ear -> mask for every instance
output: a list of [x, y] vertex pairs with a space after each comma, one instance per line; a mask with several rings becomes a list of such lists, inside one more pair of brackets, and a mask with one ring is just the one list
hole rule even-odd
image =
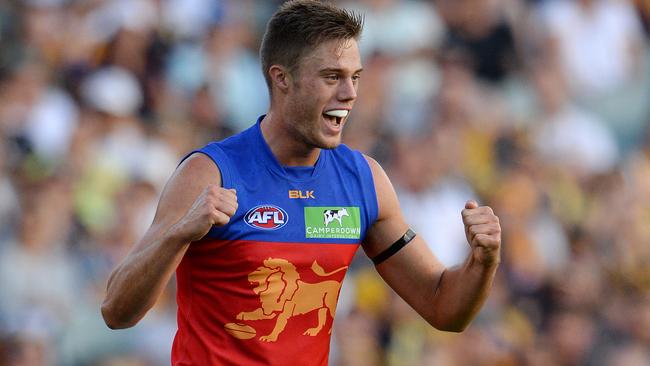
[[269, 73], [273, 86], [278, 89], [283, 93], [287, 94], [290, 84], [291, 86], [291, 75], [285, 67], [278, 65], [272, 65], [269, 69]]

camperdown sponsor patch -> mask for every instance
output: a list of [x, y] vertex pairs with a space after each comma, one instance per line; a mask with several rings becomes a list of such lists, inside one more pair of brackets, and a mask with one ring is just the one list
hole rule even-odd
[[359, 207], [348, 207], [335, 206], [331, 207], [305, 207], [304, 210], [306, 234], [306, 238], [325, 238], [348, 239], [359, 239], [361, 235], [360, 212]]

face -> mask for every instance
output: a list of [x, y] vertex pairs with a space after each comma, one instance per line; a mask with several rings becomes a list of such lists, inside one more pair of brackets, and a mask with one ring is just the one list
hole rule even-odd
[[362, 70], [358, 46], [355, 40], [334, 40], [323, 43], [312, 52], [303, 58], [293, 75], [287, 94], [286, 115], [289, 129], [293, 134], [295, 139], [311, 147], [330, 149], [337, 147], [341, 142], [341, 133], [356, 99], [360, 74]]

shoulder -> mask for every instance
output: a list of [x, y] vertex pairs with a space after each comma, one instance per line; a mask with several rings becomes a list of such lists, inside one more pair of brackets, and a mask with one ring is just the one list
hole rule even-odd
[[371, 169], [371, 170], [376, 169], [378, 169], [382, 171], [383, 173], [383, 169], [377, 161], [373, 158], [365, 154], [362, 154], [363, 157], [367, 162]]
[[[373, 179], [375, 183], [376, 188], [380, 188], [384, 189], [389, 188], [392, 190], [392, 185], [388, 176], [380, 164], [373, 158], [367, 155], [363, 154], [363, 157], [367, 163], [372, 174]], [[377, 192], [379, 197], [379, 189]]]
[[196, 196], [208, 185], [212, 184], [221, 185], [221, 173], [217, 163], [205, 154], [201, 153], [193, 153], [186, 158], [178, 167], [168, 182], [163, 192], [162, 199], [181, 200], [190, 199], [193, 201]]
[[198, 196], [207, 186], [212, 184], [221, 186], [221, 174], [219, 169], [215, 162], [206, 155], [201, 153], [193, 153], [186, 157], [174, 172], [163, 189], [154, 220], [154, 225], [158, 225], [167, 226], [177, 220], [191, 205]]
[[388, 219], [396, 215], [400, 215], [399, 203], [396, 192], [387, 174], [380, 164], [374, 159], [364, 154], [363, 156], [369, 167], [372, 177], [375, 190], [378, 209], [378, 220]]
[[[227, 188], [231, 188], [236, 178], [236, 172], [240, 170], [242, 164], [246, 166], [250, 165], [251, 159], [251, 154], [254, 154], [255, 147], [254, 136], [254, 132], [255, 125], [248, 129], [219, 141], [211, 142], [189, 154], [186, 160], [190, 157], [199, 156], [201, 161], [196, 164], [205, 167], [213, 168], [203, 172], [208, 179], [217, 175], [220, 180], [218, 183]], [[194, 168], [190, 166], [188, 171], [193, 172]], [[202, 170], [200, 166], [197, 170]]]
[[220, 179], [220, 171], [217, 163], [207, 155], [199, 150], [190, 154], [187, 158], [182, 161], [169, 181], [184, 180], [206, 181], [209, 183], [214, 183], [215, 179]]

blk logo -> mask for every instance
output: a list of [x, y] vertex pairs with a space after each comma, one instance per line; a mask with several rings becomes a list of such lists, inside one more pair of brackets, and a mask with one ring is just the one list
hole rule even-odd
[[289, 199], [307, 199], [312, 198], [310, 199], [315, 199], [314, 192], [313, 190], [308, 190], [304, 191], [300, 190], [290, 190], [288, 191], [289, 195]]
[[288, 221], [288, 216], [285, 210], [277, 206], [271, 205], [261, 205], [250, 209], [244, 217], [246, 224], [256, 229], [269, 230], [275, 230], [284, 226]]

